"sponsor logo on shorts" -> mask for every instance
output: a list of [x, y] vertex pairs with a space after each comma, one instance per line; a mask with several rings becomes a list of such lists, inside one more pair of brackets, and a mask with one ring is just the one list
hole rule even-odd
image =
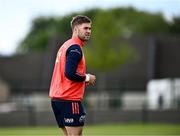
[[64, 121], [67, 123], [73, 123], [74, 121], [74, 119], [72, 118], [64, 118]]
[[79, 118], [79, 122], [85, 122], [85, 115], [83, 115]]

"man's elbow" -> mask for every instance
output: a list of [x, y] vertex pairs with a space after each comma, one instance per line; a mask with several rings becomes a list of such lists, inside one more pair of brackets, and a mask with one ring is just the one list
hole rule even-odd
[[72, 72], [65, 72], [65, 74], [66, 78], [72, 81], [78, 82], [82, 82], [85, 81], [85, 77], [81, 77], [77, 75]]
[[73, 73], [69, 72], [65, 72], [66, 79], [67, 78], [70, 80], [74, 81], [74, 77]]

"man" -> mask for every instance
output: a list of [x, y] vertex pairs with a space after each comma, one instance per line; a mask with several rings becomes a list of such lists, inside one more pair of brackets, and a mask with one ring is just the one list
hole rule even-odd
[[82, 129], [84, 124], [85, 118], [85, 112], [81, 103], [84, 93], [85, 85], [94, 85], [96, 79], [95, 75], [89, 74], [86, 73], [86, 68], [84, 55], [83, 51], [83, 47], [85, 42], [89, 41], [91, 33], [91, 20], [85, 16], [79, 15], [72, 18], [71, 22], [72, 34], [72, 38], [68, 40], [62, 45], [57, 54], [54, 70], [51, 83], [49, 95], [51, 99], [52, 106], [54, 113], [55, 117], [59, 127], [63, 130], [64, 135], [71, 136], [77, 136], [82, 135]]

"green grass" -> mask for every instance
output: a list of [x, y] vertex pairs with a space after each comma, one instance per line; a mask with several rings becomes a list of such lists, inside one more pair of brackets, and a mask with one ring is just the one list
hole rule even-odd
[[[104, 136], [102, 135], [110, 136], [114, 135], [127, 136], [133, 135], [140, 136], [159, 136], [157, 135], [166, 136], [171, 136], [173, 135], [180, 136], [180, 125], [166, 124], [144, 124], [146, 125], [140, 124], [108, 124], [106, 125], [99, 125], [85, 126], [83, 132], [84, 136]], [[50, 136], [57, 136], [62, 135], [62, 132], [56, 127], [3, 127], [5, 128], [0, 128], [0, 136], [43, 136], [41, 135]]]

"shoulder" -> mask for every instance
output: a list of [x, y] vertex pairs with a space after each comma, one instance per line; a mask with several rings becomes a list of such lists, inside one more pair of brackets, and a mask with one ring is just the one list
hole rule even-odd
[[67, 50], [66, 54], [71, 53], [75, 53], [76, 55], [76, 53], [80, 55], [82, 55], [82, 51], [80, 46], [78, 44], [74, 44], [70, 46]]

